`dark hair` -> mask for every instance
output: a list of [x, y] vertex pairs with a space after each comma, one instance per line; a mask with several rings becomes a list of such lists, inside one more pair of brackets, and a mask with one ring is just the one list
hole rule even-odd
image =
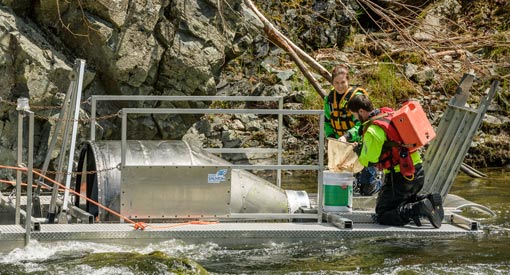
[[354, 96], [348, 101], [347, 108], [352, 112], [357, 112], [361, 109], [370, 112], [374, 110], [373, 104], [367, 96], [363, 94], [359, 94]]
[[339, 64], [332, 70], [331, 74], [333, 79], [337, 76], [341, 74], [346, 74], [346, 77], [348, 81], [349, 79], [349, 67], [345, 64]]

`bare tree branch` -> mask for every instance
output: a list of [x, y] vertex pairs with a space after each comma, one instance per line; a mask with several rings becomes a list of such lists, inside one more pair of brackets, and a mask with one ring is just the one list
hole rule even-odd
[[331, 75], [326, 69], [306, 53], [298, 47], [289, 39], [276, 29], [265, 17], [250, 0], [245, 0], [245, 2], [250, 9], [254, 12], [264, 25], [263, 29], [269, 39], [279, 47], [287, 51], [293, 60], [321, 97], [325, 97], [327, 94], [318, 83], [302, 62], [301, 59], [307, 63], [311, 67], [315, 70], [329, 82], [332, 82]]
[[[91, 30], [97, 32], [98, 30], [92, 27], [88, 19], [86, 18], [82, 2], [81, 0], [77, 0], [77, 3], [80, 10], [82, 19], [87, 28], [87, 33], [78, 33], [72, 30], [70, 26], [70, 23], [64, 23], [61, 13], [59, 0], [55, 0], [56, 4], [59, 21], [60, 22], [62, 27], [74, 36], [81, 37], [86, 37], [89, 43], [91, 43], [90, 38], [90, 32]], [[71, 2], [65, 1], [69, 4]]]

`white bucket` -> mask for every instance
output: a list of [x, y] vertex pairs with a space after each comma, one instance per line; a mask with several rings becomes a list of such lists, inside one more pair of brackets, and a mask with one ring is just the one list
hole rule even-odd
[[331, 212], [352, 212], [353, 181], [354, 182], [353, 172], [347, 172], [337, 173], [329, 171], [323, 171], [323, 207], [324, 211]]

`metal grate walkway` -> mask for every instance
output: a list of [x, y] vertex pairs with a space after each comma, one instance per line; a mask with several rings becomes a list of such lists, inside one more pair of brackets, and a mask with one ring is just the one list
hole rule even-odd
[[[32, 232], [31, 239], [44, 241], [86, 240], [90, 241], [99, 240], [126, 240], [131, 239], [144, 240], [181, 239], [185, 241], [196, 240], [202, 240], [221, 243], [227, 242], [232, 243], [243, 243], [251, 241], [279, 241], [292, 240], [311, 241], [359, 238], [386, 237], [439, 238], [448, 238], [472, 235], [481, 235], [482, 231], [477, 228], [474, 230], [447, 223], [438, 229], [426, 224], [420, 227], [409, 225], [403, 227], [387, 226], [371, 223], [354, 223], [352, 228], [340, 228], [330, 223], [299, 223], [283, 222], [261, 223], [224, 222], [215, 224], [198, 225], [190, 224], [162, 229], [156, 229], [148, 228], [144, 230], [134, 230], [133, 225], [127, 224], [42, 224], [39, 231]], [[0, 241], [24, 241], [25, 235], [25, 230], [22, 226], [10, 225], [0, 225]], [[152, 224], [156, 226], [167, 226], [176, 224]]]

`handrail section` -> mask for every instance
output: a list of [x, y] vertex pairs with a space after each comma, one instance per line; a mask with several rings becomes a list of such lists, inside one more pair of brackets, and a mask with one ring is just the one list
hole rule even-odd
[[[93, 142], [96, 137], [95, 127], [96, 121], [96, 115], [97, 103], [100, 101], [179, 101], [198, 101], [241, 102], [273, 102], [278, 101], [278, 109], [283, 110], [283, 97], [269, 96], [148, 96], [126, 95], [93, 95], [91, 98], [91, 125], [90, 138]], [[282, 130], [283, 126], [283, 115], [278, 113], [277, 150], [277, 164], [282, 165], [282, 144], [283, 134]], [[229, 148], [203, 148], [214, 153], [236, 153], [241, 152], [248, 153], [252, 148], [237, 148], [235, 152]], [[277, 186], [281, 188], [281, 170], [277, 169]], [[267, 153], [267, 148], [266, 148], [255, 153]]]

